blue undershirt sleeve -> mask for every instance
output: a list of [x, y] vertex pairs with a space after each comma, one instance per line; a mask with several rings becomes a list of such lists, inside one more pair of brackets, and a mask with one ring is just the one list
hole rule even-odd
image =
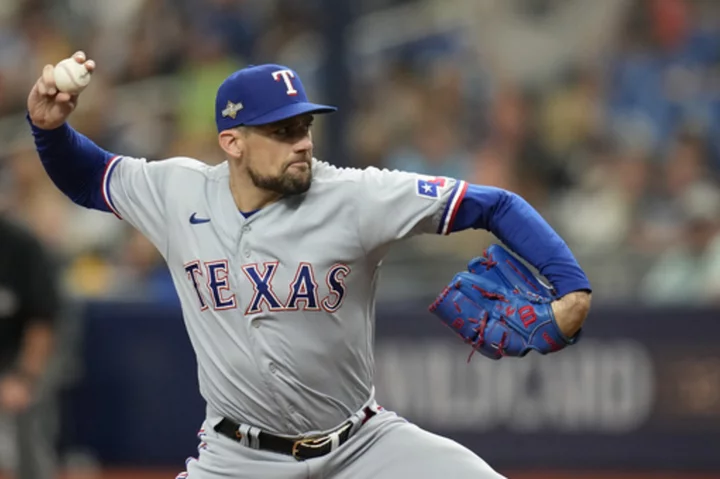
[[75, 203], [85, 207], [107, 212], [113, 211], [104, 197], [102, 185], [106, 168], [115, 156], [99, 147], [86, 137], [73, 129], [66, 123], [54, 130], [43, 130], [30, 123], [37, 152], [44, 168], [56, 187]]
[[530, 204], [517, 194], [499, 188], [470, 184], [461, 200], [451, 226], [451, 231], [460, 231], [471, 228], [484, 229], [492, 233], [512, 250], [536, 268], [554, 287], [560, 296], [570, 292], [582, 290], [591, 291], [589, 280], [585, 274], [565, 242]]

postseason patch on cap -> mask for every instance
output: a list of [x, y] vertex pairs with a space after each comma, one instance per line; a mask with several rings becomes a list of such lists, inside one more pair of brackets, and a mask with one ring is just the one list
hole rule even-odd
[[244, 108], [243, 104], [239, 102], [238, 103], [234, 103], [228, 100], [225, 108], [221, 111], [222, 117], [228, 118], [227, 117], [234, 119], [236, 118], [238, 112]]
[[436, 177], [423, 177], [417, 179], [416, 192], [417, 195], [423, 197], [433, 199], [439, 198], [440, 194], [439, 192], [440, 188], [444, 187], [446, 181], [444, 178]]

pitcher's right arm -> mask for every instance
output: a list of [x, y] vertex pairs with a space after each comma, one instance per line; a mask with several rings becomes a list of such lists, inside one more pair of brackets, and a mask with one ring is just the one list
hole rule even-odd
[[[77, 105], [78, 96], [58, 91], [54, 82], [53, 65], [46, 65], [28, 97], [28, 118], [38, 154], [46, 172], [57, 188], [75, 203], [81, 206], [107, 212], [111, 212], [126, 220], [143, 233], [162, 251], [166, 249], [167, 229], [165, 222], [165, 194], [170, 175], [168, 171], [178, 160], [157, 161], [153, 162], [114, 154], [101, 148], [69, 125], [66, 121]], [[72, 57], [92, 72], [95, 67], [94, 61], [86, 59], [84, 53], [78, 52]]]

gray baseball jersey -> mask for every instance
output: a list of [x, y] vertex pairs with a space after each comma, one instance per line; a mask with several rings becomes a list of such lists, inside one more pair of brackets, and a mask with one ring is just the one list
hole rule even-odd
[[338, 168], [313, 159], [313, 181], [308, 193], [276, 202], [246, 217], [237, 210], [230, 190], [228, 163], [212, 166], [186, 157], [153, 162], [127, 157], [115, 157], [107, 166], [102, 189], [110, 209], [145, 234], [165, 257], [181, 302], [185, 324], [197, 357], [200, 391], [207, 404], [207, 416], [210, 423], [225, 417], [279, 434], [298, 434], [334, 428], [364, 404], [373, 393], [374, 297], [379, 265], [392, 242], [420, 233], [448, 233], [467, 184], [461, 181], [372, 168], [362, 170]]

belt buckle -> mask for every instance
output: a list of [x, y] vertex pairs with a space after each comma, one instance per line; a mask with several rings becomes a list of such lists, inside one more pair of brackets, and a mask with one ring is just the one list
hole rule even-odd
[[323, 437], [319, 437], [309, 438], [300, 439], [294, 442], [292, 448], [292, 457], [299, 461], [303, 460], [305, 459], [298, 455], [300, 451], [299, 450], [300, 447], [305, 447], [313, 449], [321, 448], [327, 444], [331, 441], [331, 437], [327, 436]]

